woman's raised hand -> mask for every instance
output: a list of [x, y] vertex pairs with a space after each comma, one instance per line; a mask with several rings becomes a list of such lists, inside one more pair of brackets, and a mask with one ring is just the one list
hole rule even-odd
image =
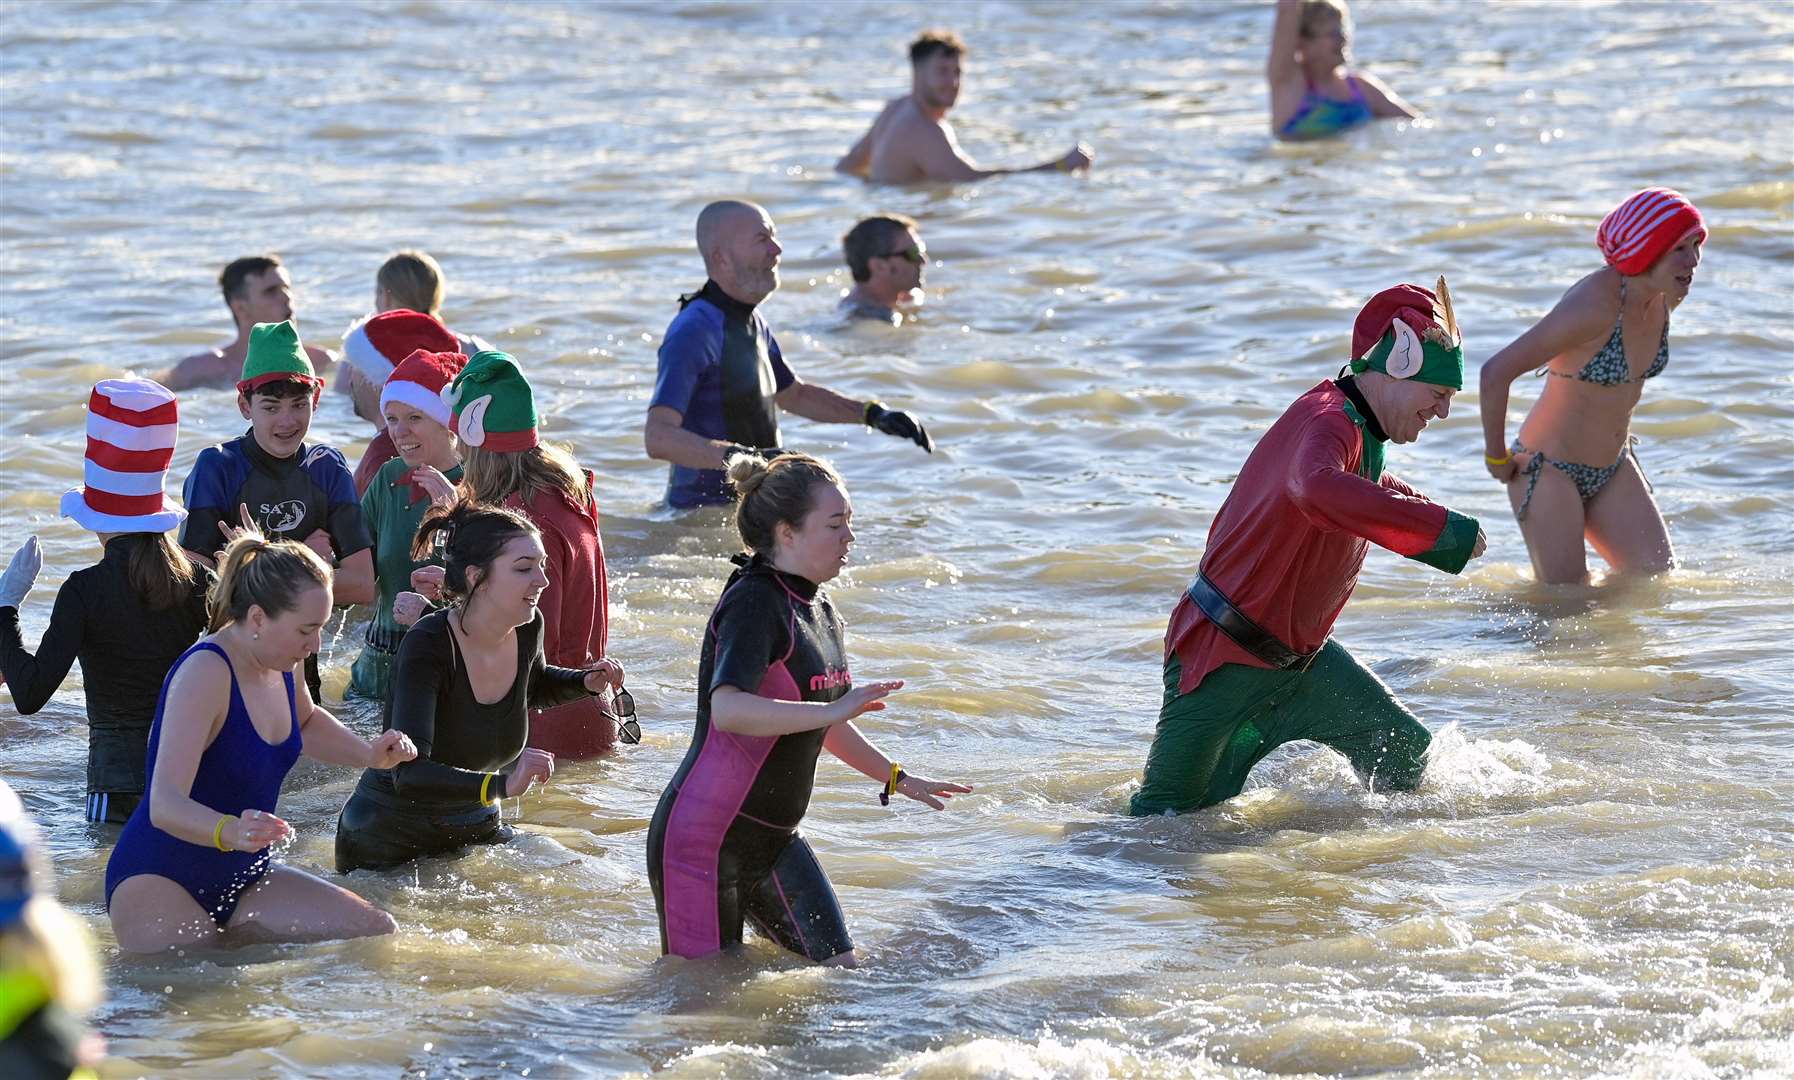
[[426, 565], [414, 570], [409, 578], [413, 590], [433, 602], [441, 603], [442, 599], [442, 591], [446, 578], [446, 568], [435, 565]]
[[885, 706], [884, 698], [904, 685], [902, 680], [871, 682], [854, 686], [848, 693], [828, 706], [828, 722], [831, 726], [849, 721], [867, 712], [884, 710]]
[[456, 501], [456, 486], [441, 471], [432, 466], [424, 465], [411, 470], [411, 481], [423, 490], [435, 507], [449, 507]]

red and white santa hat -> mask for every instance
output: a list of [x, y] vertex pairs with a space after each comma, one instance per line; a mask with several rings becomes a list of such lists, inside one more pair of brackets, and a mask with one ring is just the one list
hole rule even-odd
[[456, 351], [432, 352], [420, 349], [413, 352], [398, 365], [384, 385], [380, 400], [380, 409], [384, 413], [389, 402], [400, 402], [411, 406], [446, 427], [450, 425], [451, 411], [449, 404], [442, 399], [441, 392], [464, 367], [469, 358]]
[[344, 339], [344, 357], [374, 385], [383, 384], [402, 360], [419, 350], [431, 352], [459, 352], [459, 341], [439, 320], [429, 315], [406, 309], [395, 309], [374, 315], [352, 328]]
[[179, 430], [176, 396], [159, 383], [143, 378], [104, 379], [94, 386], [88, 408], [84, 487], [70, 490], [61, 498], [60, 512], [91, 531], [107, 533], [164, 532], [178, 527], [188, 515], [185, 509], [167, 502], [163, 490]]

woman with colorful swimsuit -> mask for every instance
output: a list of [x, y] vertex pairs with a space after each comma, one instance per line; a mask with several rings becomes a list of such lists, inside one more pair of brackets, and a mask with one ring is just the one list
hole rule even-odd
[[1278, 0], [1266, 72], [1271, 96], [1271, 129], [1278, 139], [1295, 141], [1326, 137], [1383, 118], [1414, 118], [1417, 111], [1369, 72], [1348, 70], [1351, 19], [1344, 0]]
[[[1618, 573], [1656, 573], [1672, 568], [1676, 560], [1664, 521], [1632, 449], [1629, 422], [1647, 381], [1667, 367], [1669, 313], [1687, 297], [1708, 232], [1699, 210], [1670, 188], [1649, 188], [1634, 194], [1602, 220], [1596, 239], [1608, 265], [1576, 282], [1545, 318], [1488, 360], [1481, 369], [1481, 406], [1487, 466], [1492, 476], [1506, 485], [1539, 581], [1549, 584], [1586, 582], [1588, 575], [1585, 541]], [[1545, 381], [1543, 392], [1510, 445], [1505, 435], [1510, 386], [1522, 372], [1534, 369]]]

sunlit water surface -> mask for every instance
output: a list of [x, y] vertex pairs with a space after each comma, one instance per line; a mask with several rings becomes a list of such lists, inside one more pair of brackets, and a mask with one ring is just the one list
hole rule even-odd
[[[1794, 312], [1794, 11], [1784, 4], [1360, 4], [1357, 54], [1430, 115], [1321, 146], [1273, 147], [1262, 114], [1267, 5], [513, 5], [5, 5], [0, 18], [0, 346], [9, 393], [0, 451], [6, 549], [38, 531], [48, 566], [25, 619], [34, 634], [62, 577], [97, 554], [55, 502], [79, 477], [84, 396], [95, 378], [156, 368], [227, 335], [213, 277], [231, 256], [278, 249], [297, 278], [306, 339], [329, 346], [370, 303], [374, 268], [398, 247], [427, 247], [450, 274], [449, 321], [521, 356], [554, 436], [596, 470], [612, 579], [613, 640], [647, 719], [648, 739], [522, 800], [517, 843], [345, 881], [398, 916], [394, 938], [134, 964], [118, 960], [100, 904], [108, 837], [80, 822], [85, 735], [78, 677], [37, 717], [0, 710], [0, 767], [49, 829], [66, 900], [89, 919], [107, 956], [109, 1075], [729, 1076], [1784, 1075], [1794, 1071], [1794, 740], [1789, 724]], [[1358, 304], [1383, 285], [1450, 274], [1474, 365], [1519, 334], [1596, 261], [1594, 224], [1619, 197], [1651, 183], [1689, 192], [1713, 225], [1701, 273], [1633, 427], [1684, 565], [1654, 582], [1552, 592], [1534, 586], [1504, 494], [1482, 471], [1474, 392], [1391, 466], [1488, 528], [1490, 556], [1456, 579], [1376, 551], [1337, 632], [1442, 734], [1422, 789], [1393, 797], [1361, 791], [1341, 758], [1306, 743], [1275, 754], [1239, 799], [1178, 820], [1123, 817], [1156, 719], [1162, 625], [1244, 454], [1286, 403], [1338, 368]], [[914, 769], [978, 786], [947, 813], [877, 805], [870, 781], [824, 763], [807, 831], [835, 881], [867, 965], [856, 973], [805, 967], [761, 942], [721, 962], [661, 961], [643, 859], [645, 822], [689, 739], [700, 634], [734, 546], [720, 516], [678, 521], [657, 506], [665, 471], [643, 459], [639, 432], [660, 333], [700, 273], [688, 230], [700, 205], [726, 195], [763, 201], [786, 243], [785, 286], [766, 306], [795, 368], [809, 380], [915, 408], [941, 443], [933, 458], [876, 433], [790, 421], [785, 441], [833, 457], [851, 483], [861, 537], [836, 595], [859, 677], [909, 680], [868, 733]], [[830, 165], [906, 77], [899, 47], [916, 27], [946, 19], [974, 42], [958, 124], [964, 144], [984, 161], [1033, 163], [1083, 137], [1099, 154], [1089, 179], [1033, 175], [949, 190], [883, 190], [835, 177]], [[838, 323], [839, 235], [881, 208], [916, 215], [933, 256], [928, 306], [901, 333]], [[291, 778], [280, 809], [300, 830], [290, 863], [328, 872], [334, 820], [355, 776], [307, 763]], [[187, 395], [175, 472], [242, 426], [229, 393]], [[314, 431], [356, 456], [368, 433], [333, 396]], [[340, 691], [364, 615], [355, 613], [328, 644], [328, 682]], [[1522, 379], [1513, 423], [1538, 390]]]

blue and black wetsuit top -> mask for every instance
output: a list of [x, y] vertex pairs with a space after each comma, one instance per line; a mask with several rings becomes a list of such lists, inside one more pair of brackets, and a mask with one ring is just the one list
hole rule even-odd
[[[781, 445], [776, 395], [796, 381], [782, 356], [778, 342], [755, 307], [732, 298], [711, 280], [699, 292], [681, 297], [681, 309], [668, 328], [658, 354], [658, 371], [650, 407], [666, 406], [682, 414], [682, 428], [704, 437], [757, 448]], [[670, 467], [667, 500], [676, 509], [732, 502], [723, 471]]]
[[741, 938], [743, 916], [788, 948], [820, 961], [852, 947], [830, 885], [796, 830], [807, 810], [827, 726], [770, 738], [715, 730], [710, 721], [712, 693], [723, 685], [776, 700], [827, 703], [852, 689], [840, 616], [815, 582], [776, 570], [767, 560], [756, 555], [733, 573], [711, 617], [701, 652], [696, 726], [689, 750], [661, 799], [649, 829], [649, 876], [660, 911], [664, 951], [684, 956], [703, 956]]
[[210, 558], [224, 546], [221, 524], [237, 525], [242, 504], [270, 538], [300, 541], [321, 528], [331, 537], [338, 561], [372, 546], [351, 473], [341, 453], [332, 447], [303, 445], [288, 458], [274, 458], [258, 445], [251, 430], [241, 437], [201, 450], [183, 488], [183, 501], [189, 513], [180, 533], [181, 547]]

